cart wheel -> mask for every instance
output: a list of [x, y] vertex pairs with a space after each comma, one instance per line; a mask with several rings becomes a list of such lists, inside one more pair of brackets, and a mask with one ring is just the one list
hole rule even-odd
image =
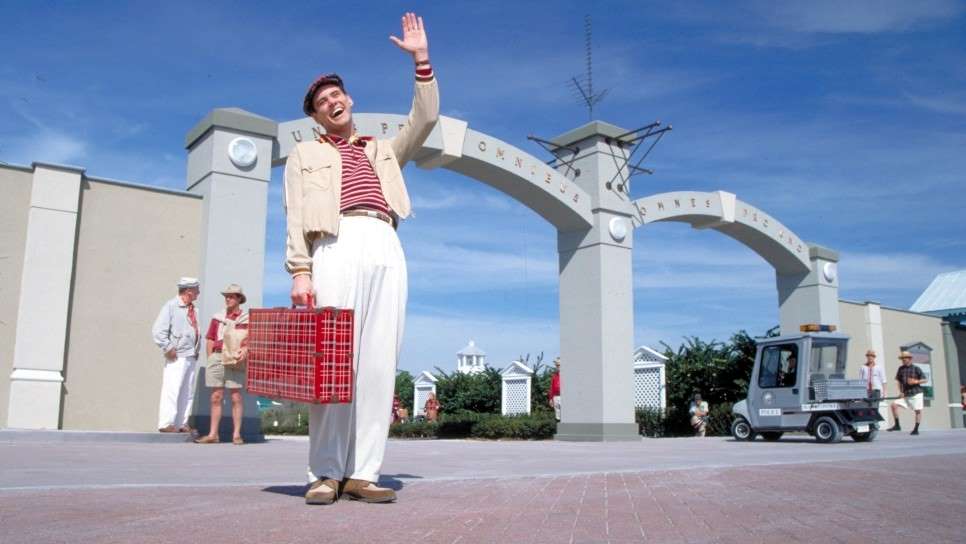
[[775, 441], [779, 440], [782, 436], [784, 432], [778, 431], [770, 431], [766, 432], [762, 432], [761, 434], [764, 440], [769, 441]]
[[814, 435], [817, 441], [821, 443], [836, 443], [841, 441], [843, 435], [841, 427], [834, 419], [829, 416], [821, 416], [816, 422], [814, 429]]
[[734, 438], [739, 441], [752, 441], [755, 439], [756, 435], [751, 426], [744, 418], [739, 416], [735, 420], [732, 424], [731, 428], [731, 432]]
[[855, 432], [851, 433], [852, 439], [856, 442], [869, 442], [874, 441], [878, 433], [878, 429], [872, 429], [866, 433], [859, 433]]

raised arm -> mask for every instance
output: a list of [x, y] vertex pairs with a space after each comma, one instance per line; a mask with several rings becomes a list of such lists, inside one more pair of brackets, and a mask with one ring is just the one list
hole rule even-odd
[[402, 39], [391, 35], [390, 40], [402, 50], [410, 54], [415, 64], [415, 87], [413, 104], [406, 124], [392, 141], [392, 148], [401, 167], [412, 158], [434, 127], [439, 115], [439, 93], [432, 66], [429, 61], [428, 42], [422, 18], [407, 12], [402, 18]]

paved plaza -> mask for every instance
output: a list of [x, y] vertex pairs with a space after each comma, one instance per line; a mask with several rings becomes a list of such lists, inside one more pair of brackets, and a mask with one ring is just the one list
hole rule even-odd
[[263, 543], [316, 542], [402, 543], [537, 542], [822, 542], [966, 542], [961, 520], [966, 512], [966, 430], [924, 432], [920, 437], [883, 432], [873, 444], [821, 445], [804, 436], [794, 436], [777, 443], [741, 443], [725, 438], [648, 439], [633, 443], [497, 442], [461, 440], [390, 441], [382, 482], [397, 489], [400, 501], [385, 506], [342, 501], [332, 506], [305, 506], [302, 500], [307, 441], [299, 437], [242, 446], [87, 439], [82, 435], [0, 432], [0, 543], [56, 542], [242, 542]]

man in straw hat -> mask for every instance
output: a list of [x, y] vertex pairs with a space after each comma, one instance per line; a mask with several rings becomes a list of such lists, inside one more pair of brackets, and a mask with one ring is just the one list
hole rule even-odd
[[[284, 183], [287, 224], [286, 268], [292, 275], [292, 303], [305, 305], [313, 292], [318, 305], [354, 309], [355, 389], [352, 404], [313, 405], [310, 409], [310, 435], [308, 477], [311, 486], [305, 496], [307, 504], [330, 504], [340, 497], [367, 502], [390, 502], [397, 499], [393, 490], [377, 486], [386, 445], [396, 369], [402, 339], [407, 293], [406, 263], [395, 228], [410, 212], [410, 202], [400, 169], [415, 156], [437, 121], [439, 109], [438, 88], [429, 59], [427, 38], [422, 19], [409, 12], [402, 17], [402, 40], [394, 36], [389, 40], [413, 58], [415, 74], [414, 98], [409, 116], [393, 138], [375, 140], [355, 134], [351, 113], [354, 103], [338, 74], [324, 74], [311, 83], [302, 102], [303, 111], [326, 130], [318, 139], [298, 143], [287, 158]], [[386, 133], [390, 127], [384, 124], [381, 132]]]
[[178, 294], [163, 305], [152, 327], [152, 336], [155, 343], [161, 350], [165, 361], [159, 407], [159, 417], [158, 428], [160, 432], [191, 432], [187, 422], [191, 412], [195, 390], [197, 356], [199, 352], [199, 334], [197, 314], [194, 302], [200, 294], [200, 284], [196, 278], [182, 277], [177, 284]]
[[[245, 385], [245, 369], [241, 360], [229, 365], [225, 366], [225, 334], [227, 329], [248, 329], [248, 313], [240, 307], [248, 300], [239, 284], [230, 284], [221, 292], [225, 300], [225, 310], [214, 315], [209, 325], [206, 337], [207, 366], [205, 373], [205, 385], [212, 389], [210, 400], [211, 404], [210, 409], [211, 419], [209, 433], [205, 436], [198, 438], [195, 442], [202, 444], [219, 443], [219, 429], [222, 413], [222, 404], [225, 389], [229, 389], [231, 397], [233, 429], [232, 442], [236, 445], [244, 444], [241, 434], [243, 411], [243, 400], [241, 392]], [[236, 359], [238, 354], [231, 353], [228, 358]]]
[[913, 410], [915, 414], [915, 425], [910, 435], [918, 435], [923, 405], [923, 392], [921, 384], [927, 381], [924, 374], [920, 368], [912, 364], [912, 354], [907, 351], [901, 351], [899, 358], [902, 363], [895, 376], [902, 397], [894, 401], [891, 405], [891, 409], [895, 424], [887, 431], [901, 431], [898, 413], [899, 407]]
[[874, 399], [878, 399], [886, 396], [886, 385], [887, 379], [885, 373], [884, 368], [876, 363], [876, 358], [877, 354], [874, 350], [870, 349], [865, 353], [866, 360], [864, 365], [860, 369], [860, 377], [866, 384], [868, 397]]

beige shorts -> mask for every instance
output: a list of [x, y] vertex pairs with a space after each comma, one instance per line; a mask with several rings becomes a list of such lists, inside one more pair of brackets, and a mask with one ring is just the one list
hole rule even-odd
[[234, 366], [227, 367], [222, 364], [221, 352], [216, 352], [209, 357], [205, 373], [205, 383], [208, 388], [244, 389], [246, 379], [244, 367], [238, 368]]
[[900, 407], [918, 411], [923, 409], [923, 394], [921, 392], [913, 396], [901, 398], [894, 401], [893, 404]]

